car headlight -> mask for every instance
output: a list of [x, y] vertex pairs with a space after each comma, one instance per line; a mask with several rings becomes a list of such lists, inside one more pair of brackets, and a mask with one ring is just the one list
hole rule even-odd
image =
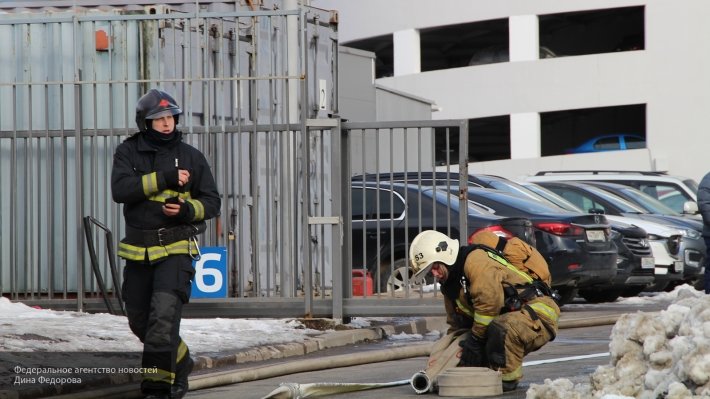
[[693, 229], [682, 229], [680, 230], [683, 236], [686, 237], [693, 239], [700, 239], [702, 236], [701, 232], [698, 231]]

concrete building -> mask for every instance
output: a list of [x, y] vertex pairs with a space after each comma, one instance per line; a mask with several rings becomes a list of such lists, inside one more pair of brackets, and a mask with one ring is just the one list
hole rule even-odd
[[[706, 18], [710, 13], [710, 3], [702, 0], [669, 1], [665, 0], [548, 0], [544, 1], [506, 0], [502, 1], [456, 0], [439, 1], [405, 0], [376, 1], [312, 0], [311, 6], [339, 11], [339, 44], [376, 53], [376, 85], [431, 100], [438, 107], [433, 119], [469, 119], [469, 156], [472, 171], [497, 173], [511, 178], [545, 169], [608, 169], [663, 170], [699, 180], [710, 168], [704, 138], [707, 132], [705, 116], [710, 108], [710, 73], [710, 49], [705, 40], [710, 34]], [[566, 152], [589, 139], [605, 134], [634, 133], [646, 139], [644, 149], [571, 155]]]

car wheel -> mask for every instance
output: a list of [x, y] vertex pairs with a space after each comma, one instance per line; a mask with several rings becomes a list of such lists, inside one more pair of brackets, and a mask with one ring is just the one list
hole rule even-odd
[[685, 284], [685, 281], [679, 280], [677, 281], [673, 281], [669, 283], [663, 289], [664, 292], [671, 292], [678, 286]]
[[655, 282], [649, 286], [644, 289], [644, 291], [649, 292], [660, 292], [665, 290], [665, 289], [669, 284], [669, 282]]
[[579, 293], [580, 296], [590, 303], [596, 303], [613, 302], [618, 299], [621, 294], [621, 290], [601, 290], [591, 289], [589, 290], [580, 290]]
[[573, 301], [576, 296], [577, 296], [578, 292], [577, 288], [571, 287], [564, 287], [560, 288], [557, 288], [558, 293], [560, 296], [560, 300], [558, 305], [561, 307], [562, 306]]
[[[388, 292], [392, 292], [404, 290], [403, 289], [408, 286], [411, 289], [415, 289], [421, 287], [421, 280], [415, 281], [412, 279], [413, 273], [409, 267], [404, 266], [402, 267], [397, 267], [392, 275], [388, 278], [387, 283], [387, 288]], [[397, 262], [395, 262], [395, 266], [397, 266]], [[404, 282], [407, 281], [408, 285]]]
[[704, 291], [705, 287], [704, 286], [705, 281], [704, 280], [704, 276], [701, 276], [693, 285], [695, 289], [700, 291]]
[[[383, 293], [399, 289], [404, 288], [405, 274], [406, 272], [410, 287], [418, 287], [422, 282], [413, 282], [411, 279], [412, 274], [408, 263], [405, 258], [395, 260], [392, 266], [394, 272], [391, 276], [390, 269], [391, 269], [389, 264], [384, 264], [380, 267], [379, 282], [379, 292]], [[427, 282], [433, 281], [433, 278], [430, 274], [426, 279]], [[378, 287], [376, 280], [375, 282], [375, 287]], [[373, 272], [374, 277], [375, 272]]]

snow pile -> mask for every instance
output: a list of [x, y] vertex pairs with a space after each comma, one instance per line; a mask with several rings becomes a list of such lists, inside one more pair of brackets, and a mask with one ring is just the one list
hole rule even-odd
[[591, 375], [589, 384], [574, 384], [567, 379], [545, 380], [544, 384], [532, 384], [526, 394], [526, 399], [578, 399], [630, 397], [644, 399], [664, 398], [669, 399], [710, 398], [710, 296], [691, 288], [683, 288], [677, 291], [677, 298], [667, 309], [657, 313], [640, 312], [622, 315], [612, 329], [610, 340], [610, 365], [601, 366]]
[[[15, 303], [4, 297], [0, 297], [0, 352], [39, 352], [43, 351], [58, 352], [142, 352], [142, 344], [130, 331], [126, 317], [102, 313], [94, 314], [70, 311], [58, 311], [34, 308], [21, 303]], [[224, 351], [229, 352], [265, 345], [270, 345], [288, 342], [304, 342], [314, 336], [322, 335], [323, 331], [306, 328], [300, 321], [291, 319], [234, 319], [215, 318], [211, 319], [182, 319], [180, 333], [193, 354]]]

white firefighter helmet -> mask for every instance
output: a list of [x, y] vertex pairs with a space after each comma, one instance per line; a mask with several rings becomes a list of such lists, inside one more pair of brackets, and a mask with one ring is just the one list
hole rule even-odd
[[414, 273], [412, 279], [418, 279], [423, 277], [429, 272], [434, 262], [441, 262], [447, 265], [453, 265], [456, 260], [459, 249], [459, 240], [453, 239], [442, 233], [434, 230], [425, 230], [418, 234], [413, 240], [410, 246], [410, 260], [412, 269]]

